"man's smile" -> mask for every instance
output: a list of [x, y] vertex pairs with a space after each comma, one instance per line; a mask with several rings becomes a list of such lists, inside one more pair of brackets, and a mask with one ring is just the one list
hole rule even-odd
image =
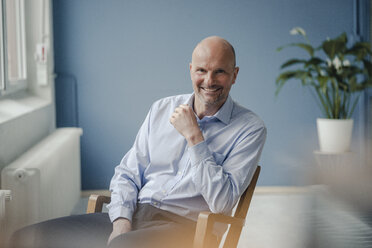
[[208, 93], [213, 93], [218, 91], [222, 89], [222, 88], [219, 87], [215, 88], [208, 88], [200, 87], [200, 88]]

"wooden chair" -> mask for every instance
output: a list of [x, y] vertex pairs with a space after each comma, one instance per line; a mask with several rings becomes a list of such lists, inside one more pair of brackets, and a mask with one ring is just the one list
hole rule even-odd
[[[248, 187], [242, 195], [237, 206], [234, 216], [229, 216], [221, 214], [217, 214], [209, 212], [201, 212], [198, 217], [195, 236], [194, 237], [194, 243], [193, 248], [212, 248], [211, 243], [212, 233], [213, 227], [216, 222], [220, 223], [231, 224], [225, 239], [223, 246], [225, 248], [236, 248], [238, 243], [242, 228], [244, 226], [245, 220], [247, 213], [254, 191], [260, 172], [261, 167], [257, 165], [257, 168], [250, 183]], [[91, 195], [89, 199], [87, 209], [87, 213], [92, 213], [101, 212], [104, 203], [110, 203], [111, 198], [107, 196], [97, 195]]]

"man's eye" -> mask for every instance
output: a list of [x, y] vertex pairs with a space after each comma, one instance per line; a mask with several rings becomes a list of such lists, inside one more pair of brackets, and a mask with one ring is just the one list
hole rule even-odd
[[207, 71], [201, 68], [199, 68], [198, 70], [197, 68], [197, 72], [205, 72]]
[[217, 71], [216, 69], [216, 73], [224, 73], [226, 72], [222, 69], [218, 69]]

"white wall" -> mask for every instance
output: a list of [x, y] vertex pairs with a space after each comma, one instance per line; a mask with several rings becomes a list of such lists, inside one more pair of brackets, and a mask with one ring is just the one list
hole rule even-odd
[[[33, 0], [31, 1], [25, 0], [26, 43], [27, 55], [27, 73], [29, 86], [27, 91], [4, 97], [0, 99], [0, 170], [54, 130], [55, 128], [54, 82], [53, 71], [54, 71], [51, 8], [51, 0]], [[45, 33], [49, 33], [50, 38], [46, 39], [49, 46], [48, 61], [49, 81], [47, 86], [38, 86], [36, 75], [36, 67], [34, 57], [36, 44], [42, 40], [42, 31], [41, 24], [42, 8], [45, 3], [45, 14], [46, 18]]]

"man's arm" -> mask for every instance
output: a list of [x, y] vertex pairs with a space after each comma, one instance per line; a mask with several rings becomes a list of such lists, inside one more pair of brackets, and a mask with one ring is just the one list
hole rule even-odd
[[128, 219], [122, 218], [117, 218], [113, 223], [113, 230], [108, 239], [107, 243], [108, 245], [111, 241], [113, 239], [121, 234], [127, 233], [127, 232], [131, 231], [131, 223]]
[[124, 157], [119, 165], [115, 169], [115, 173], [110, 183], [111, 201], [109, 205], [107, 206], [109, 210], [109, 216], [113, 224], [113, 231], [110, 236], [108, 242], [109, 242], [118, 235], [125, 233], [131, 230], [131, 224], [132, 216], [135, 210], [138, 197], [138, 193], [142, 185], [142, 174], [146, 167], [149, 163], [148, 158], [148, 136], [151, 111], [150, 110], [138, 133], [133, 146]]
[[189, 148], [192, 171], [192, 179], [196, 188], [198, 189], [208, 205], [211, 211], [215, 213], [229, 213], [239, 199], [241, 195], [248, 186], [255, 171], [259, 160], [266, 136], [266, 128], [262, 127], [251, 132], [239, 143], [235, 145], [233, 149], [225, 159], [222, 164], [218, 164], [215, 159], [212, 152], [205, 141]]
[[231, 210], [248, 185], [256, 168], [266, 137], [266, 129], [263, 125], [257, 125], [257, 127], [246, 133], [234, 147], [222, 164], [217, 164], [212, 151], [210, 151], [197, 124], [196, 119], [191, 107], [180, 106], [172, 115], [170, 120], [174, 127], [184, 136], [188, 143], [193, 176], [192, 179], [195, 186], [204, 198], [212, 212], [221, 213], [226, 213]]

